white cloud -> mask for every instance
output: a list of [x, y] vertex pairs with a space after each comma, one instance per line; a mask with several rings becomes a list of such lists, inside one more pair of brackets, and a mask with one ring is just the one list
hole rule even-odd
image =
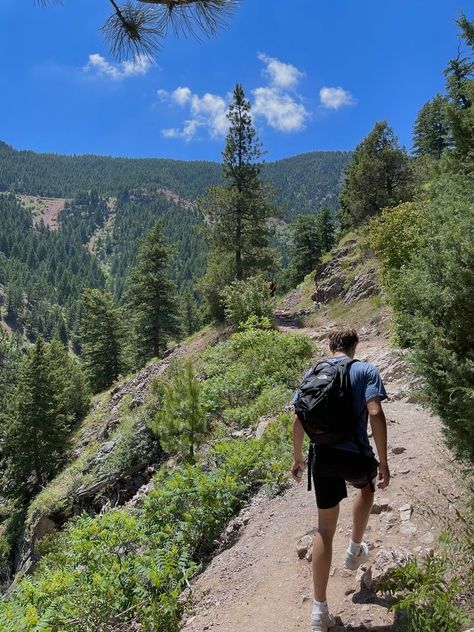
[[[303, 130], [310, 113], [306, 110], [301, 98], [294, 90], [303, 73], [294, 66], [268, 56], [260, 52], [258, 58], [266, 64], [264, 75], [268, 78], [270, 85], [259, 87], [253, 90], [252, 116], [256, 121], [260, 119], [273, 129], [286, 133], [297, 132]], [[172, 91], [158, 90], [157, 95], [160, 100], [189, 110], [189, 116], [180, 127], [161, 129], [163, 137], [173, 139], [178, 138], [189, 141], [196, 137], [200, 131], [206, 131], [211, 138], [221, 138], [227, 133], [229, 122], [226, 115], [228, 106], [232, 96], [228, 94], [224, 96], [208, 93], [201, 95], [195, 94], [188, 86], [181, 86]]]
[[192, 95], [190, 88], [186, 87], [178, 87], [172, 94], [172, 98], [181, 106], [185, 105], [191, 99]]
[[270, 57], [264, 53], [259, 53], [258, 57], [266, 66], [264, 73], [270, 80], [271, 84], [276, 87], [286, 89], [295, 88], [299, 81], [305, 74], [290, 64], [282, 62], [275, 58]]
[[89, 54], [89, 59], [87, 65], [82, 69], [86, 72], [93, 73], [97, 76], [107, 77], [113, 80], [118, 81], [134, 76], [142, 75], [146, 74], [151, 67], [152, 63], [147, 56], [139, 54], [131, 61], [125, 61], [118, 64], [112, 64], [99, 54]]
[[303, 104], [296, 102], [294, 98], [280, 90], [269, 87], [261, 87], [254, 90], [255, 101], [253, 107], [253, 112], [256, 117], [260, 116], [264, 118], [269, 126], [279, 131], [288, 133], [301, 131], [305, 126], [305, 122], [309, 115]]
[[321, 103], [325, 108], [337, 110], [344, 106], [355, 105], [355, 100], [351, 94], [351, 93], [340, 87], [323, 87], [320, 91], [320, 99]]
[[160, 90], [156, 93], [162, 101], [167, 101], [183, 106], [189, 105], [190, 109], [191, 118], [185, 121], [182, 129], [176, 128], [162, 129], [162, 135], [166, 138], [182, 138], [188, 141], [192, 140], [201, 128], [207, 129], [211, 137], [219, 137], [226, 134], [228, 127], [228, 121], [226, 116], [227, 108], [227, 102], [223, 97], [209, 93], [200, 96], [194, 93], [187, 87], [180, 87], [171, 92]]

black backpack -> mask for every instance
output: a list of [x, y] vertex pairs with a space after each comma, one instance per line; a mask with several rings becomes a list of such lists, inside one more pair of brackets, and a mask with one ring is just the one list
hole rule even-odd
[[319, 444], [328, 444], [337, 442], [344, 439], [352, 439], [356, 438], [357, 417], [354, 411], [353, 403], [354, 399], [348, 373], [349, 368], [356, 360], [345, 358], [334, 362], [323, 361], [314, 366], [305, 376], [296, 394], [294, 405], [295, 411], [312, 443]]

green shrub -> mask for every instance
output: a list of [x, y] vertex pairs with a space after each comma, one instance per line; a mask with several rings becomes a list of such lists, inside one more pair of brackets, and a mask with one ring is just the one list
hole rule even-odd
[[414, 369], [423, 379], [426, 398], [433, 410], [442, 417], [449, 445], [458, 455], [474, 461], [474, 443], [472, 439], [474, 431], [474, 329], [471, 322], [474, 311], [474, 216], [472, 212], [474, 200], [474, 182], [472, 176], [446, 176], [432, 185], [426, 198], [385, 212], [380, 220], [371, 225], [375, 247], [382, 261], [384, 284], [395, 315], [395, 332], [399, 343], [411, 346]]
[[147, 630], [163, 629], [169, 632], [177, 632], [183, 606], [178, 599], [188, 580], [200, 568], [203, 558], [213, 550], [214, 542], [226, 523], [256, 489], [266, 483], [277, 489], [283, 483], [290, 461], [289, 416], [282, 416], [262, 442], [254, 439], [219, 442], [208, 457], [217, 465], [209, 471], [191, 465], [159, 471], [155, 479], [155, 490], [148, 495], [138, 515], [122, 510], [113, 510], [94, 518], [81, 516], [56, 538], [47, 555], [42, 559], [34, 576], [21, 580], [15, 592], [6, 600], [0, 603], [0, 628], [6, 632], [52, 630], [87, 632], [98, 629], [111, 629], [120, 621], [136, 620]]
[[196, 376], [192, 362], [188, 359], [185, 363], [183, 368], [175, 377], [173, 381], [164, 387], [162, 408], [158, 411], [150, 425], [159, 438], [161, 444], [165, 450], [171, 453], [179, 453], [190, 463], [195, 463], [195, 451], [204, 440], [208, 431], [208, 426], [206, 412], [203, 405], [202, 389]]
[[448, 565], [446, 559], [442, 556], [430, 556], [425, 561], [421, 562], [414, 558], [403, 567], [394, 569], [379, 588], [394, 597], [394, 601], [390, 607], [395, 611], [403, 612], [406, 616], [404, 626], [405, 632], [416, 632], [432, 630], [438, 632], [460, 632], [461, 626], [469, 623], [457, 602], [460, 590], [460, 585], [456, 580], [448, 578]]
[[[272, 330], [257, 330], [238, 332], [229, 341], [218, 345], [204, 354], [202, 361], [202, 371], [206, 377], [203, 386], [203, 397], [208, 411], [213, 416], [230, 422], [232, 418], [231, 410], [236, 410], [235, 422], [239, 425], [248, 425], [249, 419], [265, 414], [264, 400], [271, 404], [268, 392], [272, 389], [277, 389], [280, 403], [283, 389], [287, 389], [288, 393], [297, 386], [304, 366], [312, 356], [313, 349], [311, 341], [304, 335], [284, 335]], [[269, 409], [271, 413], [276, 412], [272, 404]]]
[[235, 281], [225, 288], [221, 293], [222, 300], [224, 305], [225, 317], [228, 323], [241, 330], [250, 317], [256, 317], [256, 324], [261, 319], [271, 319], [273, 315], [273, 308], [267, 284], [262, 277], [256, 276], [240, 281]]

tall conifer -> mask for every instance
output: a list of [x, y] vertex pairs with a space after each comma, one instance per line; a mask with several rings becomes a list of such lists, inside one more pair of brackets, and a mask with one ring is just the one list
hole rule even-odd
[[115, 305], [110, 294], [94, 289], [88, 289], [83, 292], [81, 303], [82, 307], [80, 330], [80, 336], [82, 348], [82, 359], [91, 385], [94, 391], [99, 391], [111, 385], [125, 368], [123, 353], [124, 341], [124, 333], [123, 318], [119, 310]]
[[276, 208], [268, 201], [268, 193], [260, 177], [262, 152], [251, 117], [250, 102], [246, 99], [242, 86], [237, 84], [233, 93], [233, 99], [227, 115], [230, 124], [223, 153], [223, 185], [209, 188], [207, 197], [202, 202], [203, 213], [209, 220], [208, 235], [213, 255], [217, 258], [232, 252], [234, 271], [234, 278], [240, 280], [268, 267], [272, 260], [269, 244], [268, 218], [276, 214]]
[[393, 131], [386, 121], [376, 122], [373, 129], [368, 135], [356, 148], [352, 159], [347, 169], [347, 176], [339, 198], [342, 210], [341, 219], [343, 226], [350, 227], [361, 225], [368, 219], [378, 213], [382, 208], [394, 206], [400, 202], [409, 200], [413, 194], [413, 177], [410, 162], [405, 150], [398, 145], [398, 140]]
[[128, 282], [127, 296], [136, 332], [137, 354], [139, 361], [143, 362], [155, 356], [161, 356], [165, 350], [170, 339], [180, 335], [180, 325], [178, 316], [179, 308], [175, 286], [170, 277], [171, 251], [163, 235], [161, 221], [158, 221], [141, 242], [136, 264], [129, 277]]
[[14, 409], [10, 418], [6, 424], [5, 439], [7, 459], [7, 471], [5, 479], [10, 482], [10, 489], [5, 490], [14, 496], [26, 498], [39, 491], [53, 476], [62, 462], [68, 446], [69, 423], [65, 390], [59, 384], [57, 372], [60, 367], [52, 367], [47, 346], [40, 337], [34, 346], [30, 349], [21, 366], [16, 392]]

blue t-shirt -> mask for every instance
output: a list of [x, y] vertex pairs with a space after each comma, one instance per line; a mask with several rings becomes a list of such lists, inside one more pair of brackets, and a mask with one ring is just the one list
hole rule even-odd
[[[382, 401], [388, 397], [379, 372], [374, 365], [366, 362], [356, 361], [348, 367], [350, 384], [351, 382], [354, 398], [354, 409], [358, 419], [357, 435], [362, 445], [367, 456], [375, 456], [369, 441], [367, 431], [368, 413], [366, 405], [369, 400], [375, 397], [380, 397]], [[331, 445], [336, 448], [347, 450], [352, 452], [361, 453], [356, 443], [350, 440], [345, 440]], [[324, 361], [333, 363], [338, 362], [348, 356], [337, 356]]]

